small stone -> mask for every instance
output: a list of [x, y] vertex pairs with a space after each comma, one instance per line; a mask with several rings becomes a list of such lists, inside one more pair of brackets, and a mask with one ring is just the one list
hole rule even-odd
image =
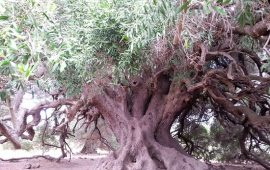
[[26, 164], [24, 167], [24, 169], [31, 169], [32, 165], [30, 164]]
[[32, 169], [34, 169], [40, 168], [40, 165], [38, 164], [34, 165], [33, 164]]

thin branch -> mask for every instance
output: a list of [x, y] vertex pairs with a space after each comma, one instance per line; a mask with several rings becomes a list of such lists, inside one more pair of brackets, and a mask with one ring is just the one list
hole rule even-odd
[[0, 158], [1, 161], [7, 161], [12, 162], [27, 159], [25, 160], [34, 159], [42, 158], [52, 161], [60, 162], [58, 161], [63, 157], [61, 156], [57, 158], [53, 157], [52, 157], [48, 155], [35, 155], [37, 156], [26, 157], [12, 158], [8, 159]]
[[269, 45], [270, 39], [270, 33], [268, 37], [268, 38], [265, 44], [264, 44], [263, 48], [267, 53], [270, 58], [270, 53], [268, 49], [267, 48], [268, 43]]

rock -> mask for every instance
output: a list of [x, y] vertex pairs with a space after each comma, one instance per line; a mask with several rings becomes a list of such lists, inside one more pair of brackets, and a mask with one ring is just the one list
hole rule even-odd
[[24, 167], [24, 169], [31, 169], [32, 165], [30, 164], [26, 164]]
[[36, 169], [41, 167], [40, 166], [39, 164], [34, 164], [36, 165], [32, 165], [32, 169]]
[[24, 167], [24, 169], [35, 169], [40, 168], [40, 165], [38, 164], [33, 165], [29, 163], [30, 164], [26, 164]]

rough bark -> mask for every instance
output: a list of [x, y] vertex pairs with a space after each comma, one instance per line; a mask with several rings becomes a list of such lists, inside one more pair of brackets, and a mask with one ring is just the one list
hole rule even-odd
[[139, 170], [151, 170], [166, 169], [171, 170], [188, 169], [192, 170], [199, 169], [208, 169], [207, 165], [203, 163], [185, 155], [175, 149], [168, 146], [161, 145], [154, 137], [154, 134], [148, 129], [152, 129], [149, 124], [140, 123], [136, 121], [132, 121], [126, 128], [126, 130], [129, 134], [124, 142], [125, 143], [120, 144], [121, 147], [106, 159], [101, 161], [97, 168], [102, 170], [103, 169], [122, 170], [126, 169]]
[[98, 153], [96, 151], [96, 145], [97, 147], [96, 142], [101, 142], [99, 141], [95, 141], [90, 138], [91, 139], [88, 139], [86, 140], [84, 145], [81, 151], [81, 153], [86, 154]]
[[173, 122], [178, 113], [187, 105], [191, 98], [188, 94], [186, 89], [181, 90], [178, 86], [174, 86], [170, 81], [170, 77], [162, 72], [156, 75], [156, 80], [150, 91], [147, 86], [147, 82], [141, 81], [132, 82], [131, 90], [125, 87], [109, 87], [104, 89], [104, 93], [94, 98], [92, 102], [99, 110], [107, 123], [111, 128], [115, 134], [120, 146], [120, 148], [114, 152], [107, 158], [101, 161], [97, 168], [101, 170], [105, 169], [120, 170], [156, 170], [160, 169], [177, 170], [181, 169], [183, 170], [208, 169], [209, 167], [204, 163], [189, 157], [170, 135], [170, 129]]
[[270, 17], [268, 16], [263, 20], [258, 22], [254, 25], [253, 26], [249, 26], [249, 25], [242, 28], [240, 27], [236, 27], [233, 31], [238, 34], [243, 35], [248, 35], [254, 38], [259, 38], [261, 36], [269, 35], [269, 25]]
[[[11, 98], [9, 96], [6, 100], [7, 104], [9, 108], [10, 116], [7, 117], [0, 120], [0, 134], [1, 134], [6, 137], [6, 139], [10, 140], [12, 144], [13, 144], [15, 149], [20, 149], [21, 147], [19, 140], [20, 135], [18, 133], [18, 126], [19, 122], [18, 118], [19, 116], [18, 111], [20, 106], [25, 92], [23, 89], [19, 89], [16, 93], [13, 99], [11, 101]], [[10, 120], [11, 121], [12, 127], [8, 126], [7, 123], [4, 122], [8, 120]], [[4, 143], [8, 140], [2, 140], [0, 143]]]
[[[85, 154], [96, 153], [97, 153], [97, 148], [109, 151], [113, 149], [112, 148], [106, 138], [102, 136], [101, 131], [103, 130], [107, 131], [103, 127], [100, 131], [100, 127], [99, 129], [94, 129], [92, 133], [88, 136], [81, 151], [81, 153]], [[110, 133], [105, 133], [108, 135]], [[104, 123], [103, 126], [105, 126]], [[107, 137], [109, 136], [105, 136]]]
[[[0, 141], [0, 144], [7, 142], [9, 140], [10, 142], [14, 145], [15, 149], [20, 149], [21, 147], [21, 145], [19, 141], [19, 138], [16, 133], [13, 129], [9, 128], [8, 127], [5, 123], [0, 120], [0, 134], [1, 134], [7, 138], [3, 140]], [[6, 139], [7, 139], [8, 139], [7, 141]]]

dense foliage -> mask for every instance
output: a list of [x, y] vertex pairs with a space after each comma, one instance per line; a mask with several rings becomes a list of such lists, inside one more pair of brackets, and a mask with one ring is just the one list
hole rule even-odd
[[[174, 23], [176, 16], [176, 12], [172, 3], [168, 3], [160, 2], [154, 5], [143, 1], [90, 1], [85, 0], [75, 1], [50, 1], [1, 1], [1, 12], [1, 54], [2, 58], [1, 65], [2, 73], [8, 75], [12, 75], [18, 84], [22, 85], [34, 74], [41, 62], [47, 66], [50, 73], [48, 80], [55, 79], [61, 84], [65, 84], [66, 88], [72, 91], [79, 88], [83, 83], [91, 81], [96, 75], [101, 76], [114, 75], [116, 80], [124, 77], [123, 73], [133, 74], [138, 72], [141, 66], [141, 63], [147, 61], [147, 47], [157, 36], [162, 34], [167, 24]], [[67, 81], [67, 75], [75, 75], [70, 77]], [[162, 15], [158, 15], [161, 11]]]

